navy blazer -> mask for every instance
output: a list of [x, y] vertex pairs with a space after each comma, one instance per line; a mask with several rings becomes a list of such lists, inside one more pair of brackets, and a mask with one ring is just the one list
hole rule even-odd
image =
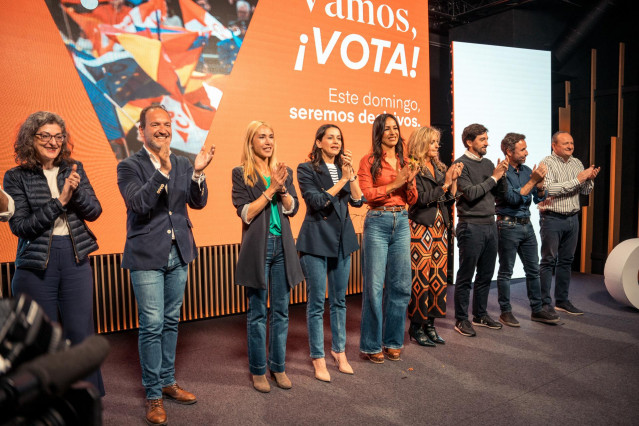
[[[267, 289], [265, 274], [267, 239], [270, 227], [271, 204], [269, 203], [248, 225], [242, 220], [242, 239], [236, 268], [235, 281], [237, 285], [260, 289]], [[292, 170], [287, 167], [288, 173], [285, 185], [295, 202], [294, 210], [287, 215], [283, 215], [281, 197], [277, 196], [277, 205], [281, 226], [281, 238], [284, 255], [284, 261], [288, 286], [292, 288], [304, 280], [304, 277], [299, 260], [288, 216], [294, 216], [297, 212], [299, 207], [297, 195], [292, 180]], [[249, 204], [261, 197], [266, 188], [261, 178], [252, 187], [244, 182], [243, 167], [239, 166], [232, 169], [232, 202], [236, 208], [237, 214], [240, 218], [245, 205]]]
[[206, 181], [199, 184], [192, 179], [193, 168], [188, 158], [171, 154], [170, 159], [172, 167], [168, 179], [154, 166], [144, 146], [135, 154], [119, 163], [117, 167], [118, 186], [127, 208], [127, 235], [121, 268], [136, 270], [148, 270], [159, 269], [166, 266], [172, 242], [172, 229], [182, 259], [186, 264], [197, 258], [197, 251], [192, 232], [192, 225], [186, 208], [187, 204], [194, 209], [202, 209], [207, 203], [208, 192]]
[[[324, 162], [320, 160], [319, 173], [315, 170], [311, 162], [300, 163], [297, 169], [298, 181], [303, 198], [306, 204], [306, 215], [298, 236], [297, 245], [298, 251], [319, 256], [334, 257], [345, 256], [359, 249], [357, 239], [348, 209], [349, 204], [355, 207], [360, 207], [365, 202], [364, 198], [356, 202], [351, 199], [350, 184], [346, 184], [336, 196], [332, 196], [325, 190], [335, 185]], [[342, 172], [338, 167], [338, 175], [341, 179]], [[342, 254], [339, 250], [342, 245]]]

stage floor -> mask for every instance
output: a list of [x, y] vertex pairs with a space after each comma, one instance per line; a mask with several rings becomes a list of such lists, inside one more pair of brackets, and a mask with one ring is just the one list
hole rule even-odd
[[[597, 425], [601, 424], [638, 425], [639, 418], [639, 310], [619, 305], [607, 292], [601, 275], [587, 275], [575, 273], [571, 285], [571, 301], [587, 313], [579, 318], [563, 314], [559, 326], [530, 322], [530, 310], [523, 281], [513, 283], [511, 294], [513, 310], [522, 327], [498, 330], [476, 327], [477, 337], [469, 338], [454, 332], [453, 287], [448, 292], [449, 318], [437, 320], [436, 326], [446, 345], [426, 349], [406, 340], [401, 361], [375, 365], [358, 357], [361, 296], [348, 296], [347, 333], [347, 355], [355, 371], [353, 376], [341, 374], [327, 358], [332, 383], [315, 380], [309, 357], [304, 304], [291, 307], [286, 371], [293, 384], [291, 391], [273, 387], [269, 394], [260, 394], [252, 388], [247, 362], [245, 314], [180, 324], [176, 366], [178, 384], [197, 395], [199, 403], [186, 407], [165, 400], [170, 425], [210, 425], [214, 424], [281, 425], [323, 424], [456, 425], [464, 423], [498, 425]], [[144, 424], [144, 399], [137, 348], [137, 330], [107, 335], [112, 350], [101, 368], [107, 393], [103, 400], [105, 425], [125, 425]], [[494, 284], [489, 296], [489, 314], [496, 320], [500, 314]], [[325, 327], [326, 353], [330, 355], [330, 331], [327, 308]]]

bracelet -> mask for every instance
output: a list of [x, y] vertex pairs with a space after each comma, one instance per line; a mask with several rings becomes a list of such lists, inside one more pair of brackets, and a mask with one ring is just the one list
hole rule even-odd
[[262, 193], [262, 195], [270, 202], [272, 202], [272, 197], [267, 196], [264, 190]]

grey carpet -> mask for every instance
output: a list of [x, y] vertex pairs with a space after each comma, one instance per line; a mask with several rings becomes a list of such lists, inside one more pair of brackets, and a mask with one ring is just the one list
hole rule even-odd
[[[340, 374], [327, 357], [332, 383], [315, 380], [309, 358], [304, 305], [291, 307], [286, 370], [294, 388], [287, 391], [272, 386], [270, 394], [260, 394], [252, 388], [247, 366], [245, 315], [241, 315], [181, 324], [176, 365], [178, 383], [198, 396], [198, 403], [188, 407], [165, 401], [170, 425], [246, 424], [251, 425], [379, 424], [398, 425], [458, 425], [462, 423], [484, 425], [638, 425], [639, 419], [639, 310], [619, 305], [606, 291], [602, 275], [573, 274], [571, 301], [587, 313], [576, 318], [563, 314], [560, 326], [532, 323], [524, 283], [518, 280], [512, 287], [513, 314], [521, 321], [521, 327], [496, 330], [476, 327], [477, 337], [464, 337], [454, 331], [452, 287], [448, 294], [449, 317], [437, 321], [438, 330], [447, 343], [436, 348], [423, 348], [407, 340], [401, 361], [375, 365], [358, 357], [361, 296], [348, 297], [347, 336], [347, 355], [356, 373], [352, 376]], [[107, 335], [112, 350], [102, 368], [107, 395], [103, 400], [105, 425], [144, 425], [144, 398], [137, 352], [137, 331]], [[496, 320], [499, 314], [496, 289], [491, 288], [488, 311]], [[330, 343], [330, 329], [326, 315], [325, 340]]]

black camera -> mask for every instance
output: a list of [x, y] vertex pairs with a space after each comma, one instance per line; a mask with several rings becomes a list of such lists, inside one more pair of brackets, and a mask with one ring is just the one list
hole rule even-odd
[[0, 300], [0, 425], [49, 425], [53, 426], [76, 425], [102, 425], [102, 409], [100, 395], [93, 385], [79, 381], [98, 368], [109, 352], [108, 340], [99, 336], [91, 336], [72, 348], [64, 338], [61, 327], [50, 320], [38, 304], [24, 294], [13, 300]]

